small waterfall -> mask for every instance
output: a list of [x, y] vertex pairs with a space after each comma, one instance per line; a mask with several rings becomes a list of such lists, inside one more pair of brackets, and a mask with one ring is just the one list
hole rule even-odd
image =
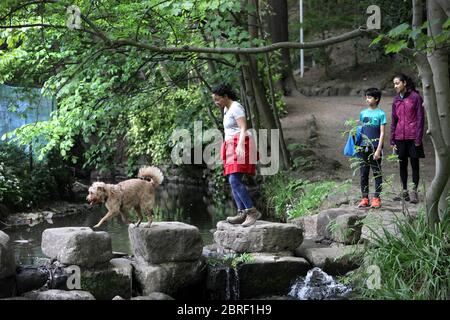
[[225, 296], [225, 300], [239, 300], [239, 278], [237, 268], [230, 267], [226, 266], [225, 268], [226, 272], [226, 281]]
[[314, 300], [337, 299], [344, 299], [347, 294], [351, 291], [351, 289], [335, 281], [332, 276], [328, 275], [319, 268], [316, 267], [308, 271], [306, 277], [300, 277], [292, 286], [288, 295], [300, 300]]
[[238, 267], [234, 267], [236, 268], [233, 268], [234, 272], [234, 284], [233, 288], [234, 300], [239, 300], [240, 296], [240, 292], [239, 290], [240, 286], [239, 281], [239, 276]]
[[211, 266], [208, 272], [207, 287], [209, 299], [216, 300], [225, 300], [229, 301], [234, 300], [238, 300], [240, 297], [240, 286], [238, 273], [237, 269], [229, 265], [220, 265], [218, 266]]
[[229, 267], [225, 267], [226, 273], [226, 277], [225, 300], [230, 300], [231, 294], [230, 295], [231, 290], [230, 289], [230, 282], [231, 284], [230, 277], [230, 269]]

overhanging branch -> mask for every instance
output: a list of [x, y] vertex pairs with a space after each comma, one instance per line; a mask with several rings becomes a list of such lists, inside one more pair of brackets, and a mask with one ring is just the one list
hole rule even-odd
[[236, 54], [251, 54], [264, 53], [273, 51], [284, 48], [293, 49], [309, 49], [322, 47], [331, 45], [352, 39], [360, 36], [368, 31], [364, 28], [361, 27], [357, 29], [341, 35], [324, 40], [303, 43], [295, 42], [280, 42], [265, 46], [246, 48], [233, 47], [227, 48], [220, 47], [214, 48], [189, 46], [173, 47], [161, 47], [145, 43], [127, 39], [110, 41], [111, 46], [131, 46], [145, 49], [151, 51], [170, 54], [170, 53], [193, 52], [199, 53]]

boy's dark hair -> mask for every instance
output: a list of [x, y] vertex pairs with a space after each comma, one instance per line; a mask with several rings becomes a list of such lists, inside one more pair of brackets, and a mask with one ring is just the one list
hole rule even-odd
[[234, 101], [238, 100], [237, 99], [237, 96], [233, 90], [232, 89], [230, 85], [223, 83], [215, 87], [212, 91], [212, 93], [222, 97], [226, 96], [225, 95], [230, 99]]
[[396, 78], [403, 82], [406, 82], [406, 86], [407, 90], [416, 91], [417, 91], [415, 85], [415, 84], [412, 78], [402, 73], [399, 73], [394, 76], [392, 80], [393, 80]]
[[381, 92], [378, 88], [367, 88], [369, 89], [365, 90], [365, 96], [369, 96], [374, 98], [377, 99], [377, 106], [380, 102], [382, 93]]

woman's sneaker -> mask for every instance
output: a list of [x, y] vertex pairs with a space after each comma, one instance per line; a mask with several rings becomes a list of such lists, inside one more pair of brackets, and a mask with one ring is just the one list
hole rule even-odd
[[370, 206], [369, 201], [369, 199], [367, 198], [363, 198], [358, 205], [358, 208], [365, 208]]
[[246, 209], [245, 212], [247, 216], [245, 220], [241, 225], [241, 226], [246, 227], [248, 227], [252, 225], [260, 218], [261, 218], [261, 214], [257, 209], [253, 207], [254, 208]]
[[226, 221], [229, 223], [234, 224], [239, 224], [243, 223], [246, 219], [247, 218], [247, 214], [245, 210], [238, 210], [237, 216], [227, 217]]
[[381, 202], [380, 198], [374, 197], [373, 199], [372, 197], [371, 204], [371, 208], [373, 208], [377, 209], [381, 207]]

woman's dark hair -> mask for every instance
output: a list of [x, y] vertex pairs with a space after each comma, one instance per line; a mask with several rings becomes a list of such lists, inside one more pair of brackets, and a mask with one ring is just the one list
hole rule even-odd
[[237, 96], [233, 90], [232, 90], [230, 85], [226, 84], [219, 84], [219, 85], [215, 87], [212, 91], [212, 93], [222, 97], [226, 96], [225, 95], [230, 99], [234, 101], [238, 100], [237, 99]]
[[365, 90], [365, 95], [368, 96], [372, 97], [377, 99], [377, 106], [380, 102], [382, 93], [381, 92], [378, 88], [367, 88], [369, 89]]
[[401, 73], [394, 75], [393, 79], [398, 78], [400, 81], [405, 82], [406, 82], [406, 86], [407, 90], [416, 91], [417, 91], [415, 85], [415, 84], [412, 78], [402, 73]]

